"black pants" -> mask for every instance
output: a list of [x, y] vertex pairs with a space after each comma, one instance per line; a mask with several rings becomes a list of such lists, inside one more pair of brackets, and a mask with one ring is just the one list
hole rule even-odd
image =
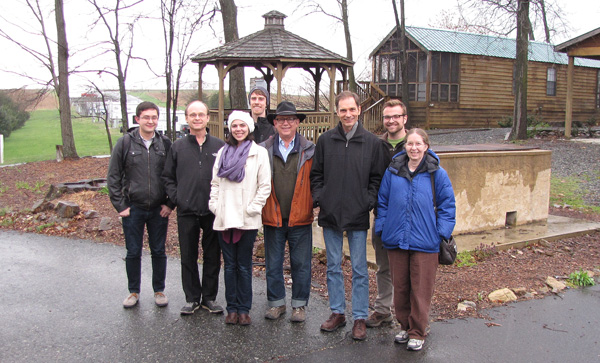
[[[214, 214], [209, 214], [205, 216], [178, 216], [178, 228], [181, 258], [181, 262], [182, 284], [187, 302], [200, 302], [200, 299], [207, 301], [215, 300], [218, 292], [218, 280], [221, 263], [221, 250], [219, 244], [217, 233], [213, 230]], [[200, 229], [202, 229], [202, 264], [203, 268], [202, 275], [202, 282], [200, 282], [198, 264], [198, 252], [200, 236]]]

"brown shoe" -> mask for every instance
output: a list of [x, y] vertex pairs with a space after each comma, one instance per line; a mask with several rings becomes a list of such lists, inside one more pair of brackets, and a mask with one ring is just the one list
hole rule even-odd
[[366, 321], [366, 325], [368, 328], [372, 328], [381, 326], [381, 324], [386, 323], [391, 323], [393, 320], [392, 313], [384, 314], [377, 312], [373, 312]]
[[239, 325], [246, 326], [251, 324], [251, 319], [249, 315], [244, 313], [240, 313], [242, 314], [239, 314]]
[[232, 312], [228, 313], [225, 319], [225, 323], [228, 324], [232, 324], [234, 325], [238, 323], [238, 316], [237, 312]]
[[344, 314], [332, 313], [328, 319], [321, 325], [320, 329], [323, 331], [331, 332], [337, 330], [337, 329], [346, 325], [345, 315]]
[[356, 340], [365, 340], [367, 336], [365, 319], [359, 319], [354, 321], [354, 325], [352, 329], [352, 338]]

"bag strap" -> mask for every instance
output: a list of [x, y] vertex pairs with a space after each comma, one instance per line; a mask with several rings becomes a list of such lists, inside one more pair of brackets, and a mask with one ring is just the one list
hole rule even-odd
[[435, 214], [437, 220], [437, 210], [436, 197], [435, 186], [434, 177], [434, 173], [430, 173], [431, 186], [432, 192], [432, 197]]
[[131, 135], [128, 133], [127, 132], [124, 136], [123, 140], [122, 157], [122, 162], [123, 168], [124, 168], [126, 164], [126, 160], [128, 152], [130, 148], [131, 140]]

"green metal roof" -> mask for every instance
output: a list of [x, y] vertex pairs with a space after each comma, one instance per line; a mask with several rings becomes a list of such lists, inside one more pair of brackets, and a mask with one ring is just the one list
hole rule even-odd
[[[516, 39], [447, 30], [413, 27], [406, 27], [407, 37], [425, 51], [443, 52], [486, 56], [515, 59], [516, 47]], [[568, 55], [554, 51], [554, 46], [550, 44], [541, 42], [530, 41], [529, 48], [529, 60], [532, 61], [559, 64], [568, 64]], [[600, 61], [581, 58], [575, 58], [575, 65], [587, 67], [600, 68]], [[395, 27], [375, 49], [371, 54], [372, 57], [378, 50], [382, 46], [389, 40], [396, 31]]]

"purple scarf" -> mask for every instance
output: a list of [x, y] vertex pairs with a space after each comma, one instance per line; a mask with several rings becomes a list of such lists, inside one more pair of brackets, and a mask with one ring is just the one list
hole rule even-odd
[[239, 183], [245, 178], [245, 166], [246, 162], [252, 142], [249, 140], [244, 141], [236, 147], [228, 144], [225, 145], [219, 163], [219, 170], [217, 176], [226, 178], [231, 181]]

